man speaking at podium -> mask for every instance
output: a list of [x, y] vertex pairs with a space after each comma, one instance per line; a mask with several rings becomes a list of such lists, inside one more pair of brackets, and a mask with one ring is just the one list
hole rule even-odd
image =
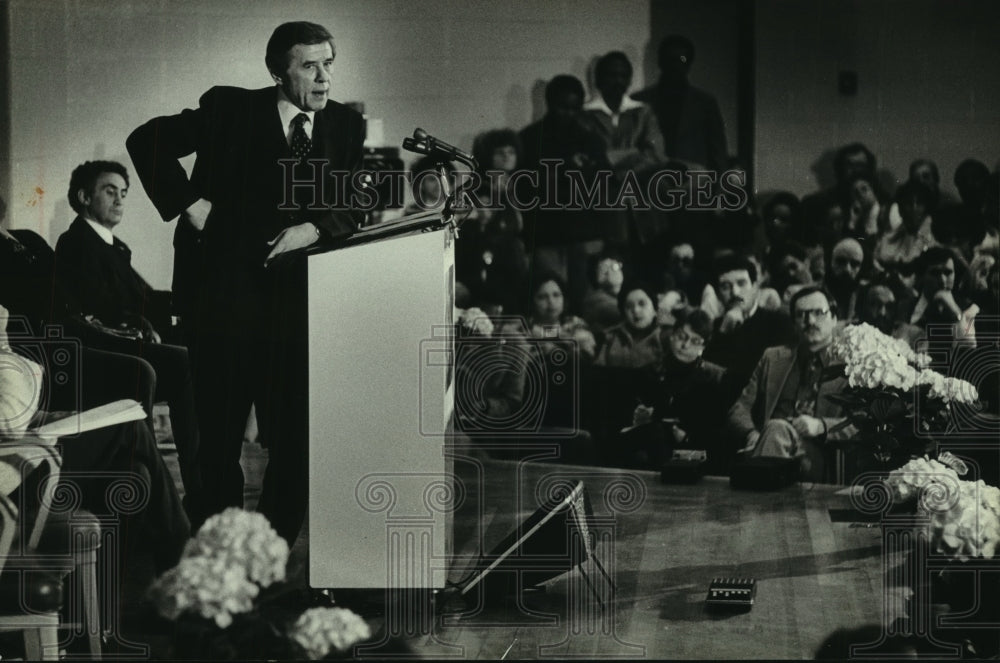
[[[256, 404], [258, 423], [269, 453], [259, 508], [291, 546], [305, 517], [308, 492], [307, 294], [305, 248], [319, 242], [331, 242], [354, 233], [364, 215], [332, 204], [336, 186], [322, 186], [330, 171], [351, 171], [361, 166], [364, 124], [359, 113], [328, 99], [335, 51], [332, 36], [323, 26], [305, 21], [278, 25], [268, 42], [264, 61], [276, 86], [257, 90], [215, 86], [201, 97], [198, 108], [150, 120], [130, 134], [126, 145], [143, 186], [164, 221], [180, 216], [174, 238], [173, 294], [193, 361], [202, 446], [201, 461], [207, 516], [231, 506], [242, 506], [244, 481], [240, 460], [244, 428], [252, 404]], [[178, 160], [193, 153], [197, 156], [190, 179]]]

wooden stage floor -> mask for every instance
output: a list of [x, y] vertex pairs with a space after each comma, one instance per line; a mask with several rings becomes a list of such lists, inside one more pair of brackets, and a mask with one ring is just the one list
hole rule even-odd
[[[454, 600], [437, 612], [404, 606], [402, 624], [392, 625], [388, 614], [399, 614], [399, 605], [369, 617], [372, 628], [394, 631], [416, 657], [474, 659], [603, 658], [660, 659], [812, 659], [825, 639], [838, 629], [880, 624], [891, 599], [882, 588], [885, 575], [881, 528], [852, 525], [831, 517], [831, 511], [848, 509], [850, 499], [836, 486], [802, 483], [777, 492], [744, 492], [731, 489], [727, 478], [707, 477], [695, 485], [664, 485], [656, 473], [486, 459], [478, 453], [456, 460], [455, 477], [465, 484], [466, 500], [455, 515], [452, 581], [457, 581], [481, 549], [489, 551], [536, 508], [553, 486], [582, 480], [593, 504], [598, 557], [615, 582], [614, 590], [601, 581], [592, 561], [584, 566], [602, 601], [595, 600], [578, 568], [547, 583], [542, 591], [480, 604], [478, 599]], [[717, 577], [751, 576], [757, 580], [756, 603], [748, 613], [717, 613], [707, 610], [705, 601], [710, 580]], [[249, 443], [243, 456], [247, 475], [247, 507], [255, 505], [265, 453]], [[295, 544], [289, 568], [292, 582], [305, 582], [308, 531]], [[176, 474], [176, 463], [168, 455], [168, 463]]]

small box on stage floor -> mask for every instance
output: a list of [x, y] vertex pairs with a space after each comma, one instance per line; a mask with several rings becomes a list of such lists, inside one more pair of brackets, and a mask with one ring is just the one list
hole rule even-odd
[[704, 476], [704, 467], [707, 457], [706, 450], [676, 449], [672, 453], [671, 458], [661, 467], [661, 483], [696, 483]]

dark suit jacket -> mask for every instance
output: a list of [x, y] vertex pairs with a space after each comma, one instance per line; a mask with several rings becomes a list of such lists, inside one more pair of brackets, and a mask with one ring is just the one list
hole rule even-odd
[[727, 406], [732, 404], [747, 383], [759, 359], [768, 347], [780, 345], [788, 345], [795, 342], [795, 334], [793, 322], [788, 314], [782, 311], [769, 310], [758, 307], [757, 311], [741, 326], [732, 332], [723, 334], [719, 330], [721, 319], [716, 324], [716, 331], [704, 352], [704, 358], [727, 369], [722, 389], [723, 397]]
[[69, 314], [94, 315], [106, 325], [135, 324], [136, 317], [147, 317], [147, 306], [153, 297], [154, 290], [131, 266], [131, 251], [123, 241], [115, 237], [113, 245], [108, 245], [84, 219], [78, 216], [60, 237], [56, 246], [55, 273], [58, 286], [67, 298]]
[[0, 304], [9, 310], [11, 316], [25, 316], [36, 333], [41, 333], [43, 323], [60, 321], [64, 311], [64, 299], [53, 285], [54, 252], [40, 235], [28, 229], [13, 229], [8, 232], [16, 239], [15, 243], [0, 235]]
[[660, 123], [667, 158], [696, 163], [711, 170], [721, 172], [727, 169], [729, 159], [724, 124], [717, 101], [711, 94], [689, 85], [683, 90], [675, 128], [665, 125], [667, 113], [665, 108], [669, 97], [662, 84], [634, 93], [632, 99], [650, 104]]
[[[332, 100], [314, 116], [313, 150], [309, 158], [321, 160], [328, 168], [306, 166], [296, 171], [279, 161], [292, 158], [278, 112], [276, 87], [254, 90], [215, 86], [202, 96], [197, 109], [186, 109], [177, 115], [154, 118], [134, 131], [125, 142], [144, 188], [164, 220], [173, 219], [200, 197], [212, 202], [212, 210], [201, 234], [186, 223], [179, 223], [175, 233], [174, 293], [181, 315], [196, 315], [201, 324], [228, 331], [259, 323], [271, 278], [264, 270], [263, 261], [272, 248], [267, 245], [282, 229], [304, 222], [315, 223], [327, 243], [352, 234], [364, 216], [351, 210], [329, 173], [333, 171], [354, 171], [361, 166], [364, 132], [362, 115]], [[178, 159], [193, 153], [197, 155], [192, 175], [189, 179]], [[293, 194], [306, 196], [301, 210], [290, 210]], [[294, 174], [299, 190], [292, 192], [291, 181]]]
[[[766, 422], [771, 419], [782, 390], [792, 370], [796, 368], [797, 348], [785, 346], [767, 348], [763, 354], [741, 395], [729, 410], [729, 424], [732, 431], [742, 442], [752, 430], [761, 430]], [[841, 393], [848, 385], [846, 377], [842, 375], [835, 378], [820, 382], [815, 416], [824, 420], [829, 430], [844, 419], [841, 407], [827, 399], [825, 395]], [[858, 431], [852, 424], [839, 431], [828, 435], [828, 439], [848, 439], [855, 436]]]

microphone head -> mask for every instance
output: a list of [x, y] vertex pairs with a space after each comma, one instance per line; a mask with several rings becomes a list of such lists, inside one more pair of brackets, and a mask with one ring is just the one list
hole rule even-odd
[[428, 133], [421, 128], [416, 128], [413, 133], [413, 138], [422, 141], [428, 137]]

